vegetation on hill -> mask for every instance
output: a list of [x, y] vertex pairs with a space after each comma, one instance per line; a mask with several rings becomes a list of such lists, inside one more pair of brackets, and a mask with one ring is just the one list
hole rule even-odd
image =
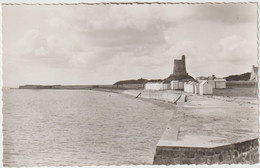
[[175, 75], [171, 74], [168, 78], [162, 79], [153, 79], [149, 80], [141, 78], [137, 80], [132, 80], [134, 79], [130, 80], [119, 81], [115, 83], [113, 84], [115, 85], [130, 84], [144, 84], [148, 82], [169, 82], [173, 80], [183, 80], [192, 79], [194, 78], [189, 75]]
[[[188, 75], [177, 75], [171, 74], [170, 76], [164, 79], [152, 79], [150, 80], [141, 78], [137, 80], [129, 80], [119, 81], [115, 83], [114, 84], [114, 85], [131, 84], [144, 84], [148, 82], [169, 82], [173, 80], [194, 80], [194, 78], [192, 76]], [[224, 78], [228, 81], [248, 81], [250, 78], [251, 73], [249, 72], [246, 73], [238, 75], [232, 75], [225, 77]]]
[[132, 80], [134, 79], [130, 80], [119, 81], [115, 83], [113, 84], [115, 85], [130, 84], [143, 84], [147, 82], [149, 80], [141, 78], [137, 80]]
[[246, 81], [250, 79], [251, 73], [249, 72], [246, 73], [238, 75], [229, 75], [231, 76], [223, 77], [228, 81]]
[[193, 80], [194, 78], [192, 76], [188, 75], [177, 75], [171, 74], [169, 77], [164, 79], [165, 82], [169, 82], [173, 80]]
[[129, 80], [119, 81], [113, 84], [114, 85], [130, 84], [144, 84], [148, 82], [162, 82], [165, 80], [161, 79], [153, 79], [149, 80], [141, 78], [137, 80]]

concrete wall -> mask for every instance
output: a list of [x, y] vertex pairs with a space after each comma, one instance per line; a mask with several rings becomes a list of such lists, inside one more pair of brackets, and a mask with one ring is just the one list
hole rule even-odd
[[195, 86], [192, 84], [184, 83], [184, 91], [188, 93], [195, 93]]
[[145, 90], [142, 91], [138, 90], [127, 90], [122, 93], [125, 94], [130, 95], [135, 97], [140, 93], [142, 94], [138, 97], [143, 98], [154, 99], [170, 102], [175, 102], [181, 94], [181, 92], [179, 91], [175, 91], [169, 90], [161, 91]]
[[161, 146], [157, 146], [153, 164], [156, 165], [165, 165], [188, 164], [219, 164], [246, 163], [253, 164], [259, 162], [258, 143], [258, 139], [255, 139], [233, 144], [222, 146], [212, 148], [207, 148], [185, 147], [175, 147]]
[[208, 81], [212, 86], [214, 88], [226, 88], [226, 81], [222, 81], [212, 80], [208, 80]]
[[161, 82], [157, 83], [146, 83], [144, 87], [144, 89], [149, 90], [163, 90], [163, 83]]
[[177, 81], [174, 80], [172, 81], [171, 82], [170, 86], [171, 84], [171, 88], [169, 89], [178, 90], [183, 90], [184, 88], [184, 82], [179, 81], [175, 80]]
[[200, 90], [199, 87], [200, 89], [199, 84], [196, 84], [195, 87], [195, 94], [199, 94]]
[[184, 82], [178, 82], [178, 86], [179, 88], [177, 89], [183, 90], [184, 88]]
[[163, 90], [167, 90], [171, 89], [171, 84], [169, 83], [163, 83]]
[[213, 94], [213, 88], [211, 84], [206, 82], [207, 83], [200, 84], [199, 87], [199, 94], [202, 95], [209, 95]]
[[215, 84], [215, 88], [223, 88], [221, 89], [226, 88], [226, 81], [216, 81]]
[[208, 80], [208, 82], [213, 86], [211, 87], [216, 88], [216, 84], [214, 80]]
[[171, 89], [176, 90], [179, 88], [178, 81], [171, 81]]

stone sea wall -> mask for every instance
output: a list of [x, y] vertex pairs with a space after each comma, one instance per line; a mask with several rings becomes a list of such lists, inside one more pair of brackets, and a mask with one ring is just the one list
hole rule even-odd
[[163, 146], [157, 146], [153, 164], [156, 165], [165, 165], [188, 164], [233, 164], [237, 163], [250, 164], [254, 164], [259, 162], [258, 143], [258, 139], [249, 140], [244, 142], [233, 144], [211, 148], [207, 148], [185, 147]]

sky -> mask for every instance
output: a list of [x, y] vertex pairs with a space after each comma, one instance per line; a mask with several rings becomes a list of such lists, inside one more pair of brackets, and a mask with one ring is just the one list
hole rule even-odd
[[257, 65], [257, 3], [233, 3], [231, 4], [189, 4], [117, 5], [108, 4], [92, 5], [81, 4], [75, 5], [2, 5], [3, 61], [3, 85], [13, 87], [26, 84], [57, 84], [70, 85], [112, 84], [120, 80], [145, 78], [150, 79], [162, 79], [168, 77], [173, 71], [173, 59], [180, 59], [182, 55], [186, 55], [186, 66], [188, 74], [194, 77], [215, 75], [219, 77], [250, 72], [253, 65]]

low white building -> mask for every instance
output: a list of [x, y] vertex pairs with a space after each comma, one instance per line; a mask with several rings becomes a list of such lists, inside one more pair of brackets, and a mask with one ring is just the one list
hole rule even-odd
[[144, 87], [144, 89], [149, 90], [163, 90], [163, 82], [147, 82]]
[[163, 90], [167, 90], [171, 89], [171, 83], [169, 82], [164, 82], [162, 83], [163, 87]]
[[216, 86], [212, 88], [222, 88], [220, 89], [226, 88], [226, 79], [220, 78], [216, 78], [215, 80], [214, 78], [215, 85]]
[[195, 93], [195, 86], [196, 82], [192, 81], [188, 81], [190, 82], [185, 82], [184, 85], [184, 92], [193, 93]]
[[211, 87], [216, 88], [216, 85], [214, 80], [212, 79], [208, 80], [208, 82], [213, 86]]
[[200, 81], [199, 86], [199, 94], [202, 95], [209, 95], [213, 94], [213, 87], [211, 83], [209, 81], [205, 80], [206, 81]]
[[212, 85], [213, 88], [218, 88], [223, 89], [221, 88], [226, 88], [226, 79], [222, 78], [214, 78], [216, 79], [211, 79], [207, 81]]
[[184, 82], [176, 80], [172, 80], [170, 84], [170, 89], [177, 90], [183, 90], [184, 88]]
[[194, 92], [195, 94], [199, 94], [199, 89], [200, 87], [199, 86], [200, 82], [195, 84]]

